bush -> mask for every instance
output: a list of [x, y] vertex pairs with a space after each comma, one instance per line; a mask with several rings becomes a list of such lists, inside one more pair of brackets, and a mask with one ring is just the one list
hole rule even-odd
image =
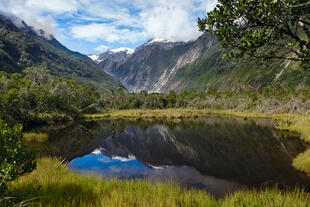
[[22, 144], [23, 135], [22, 134], [22, 125], [15, 125], [14, 127], [10, 127], [0, 118], [0, 196], [6, 196], [7, 182], [17, 179], [21, 175], [25, 173], [30, 172], [35, 169], [36, 165], [35, 158], [35, 153], [27, 150]]

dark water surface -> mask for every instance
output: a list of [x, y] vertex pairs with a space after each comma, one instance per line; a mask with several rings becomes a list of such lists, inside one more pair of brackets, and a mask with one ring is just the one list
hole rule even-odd
[[216, 196], [221, 196], [236, 190], [258, 187], [266, 183], [292, 186], [299, 185], [309, 186], [309, 178], [292, 167], [292, 159], [308, 147], [296, 136], [274, 130], [274, 122], [265, 120], [246, 120], [227, 117], [203, 117], [195, 120], [180, 120], [176, 122], [154, 121], [107, 120], [81, 123], [60, 127], [41, 129], [36, 130], [48, 132], [49, 137], [48, 141], [44, 146], [40, 146], [43, 155], [59, 156], [67, 159], [69, 167], [82, 173], [98, 174], [106, 178], [115, 177], [130, 179], [137, 178], [146, 178], [154, 181], [163, 180], [173, 180], [186, 187], [193, 187], [202, 188]]

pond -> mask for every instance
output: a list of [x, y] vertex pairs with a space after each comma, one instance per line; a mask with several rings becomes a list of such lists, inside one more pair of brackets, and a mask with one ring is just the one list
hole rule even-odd
[[205, 116], [196, 119], [168, 121], [152, 120], [106, 120], [76, 123], [68, 126], [63, 126], [35, 129], [33, 131], [48, 133], [48, 141], [37, 146], [40, 150], [42, 156], [55, 156], [65, 158], [68, 162], [68, 167], [81, 173], [101, 175], [105, 178], [116, 177], [123, 179], [147, 178], [155, 182], [161, 180], [174, 181], [185, 187], [191, 187], [204, 189], [218, 198], [228, 193], [240, 190], [259, 187], [264, 184], [277, 184], [281, 186], [295, 186], [296, 184], [308, 187], [310, 182], [309, 178], [292, 167], [292, 159], [300, 153], [305, 151], [308, 146], [299, 140], [298, 136], [274, 130], [274, 123], [269, 120], [247, 120], [228, 117]]

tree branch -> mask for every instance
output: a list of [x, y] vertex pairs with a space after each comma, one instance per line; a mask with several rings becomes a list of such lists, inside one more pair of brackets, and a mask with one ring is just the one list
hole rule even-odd
[[282, 47], [296, 54], [298, 58], [303, 58], [303, 55], [296, 50], [292, 48], [287, 46], [288, 45], [284, 45], [276, 43], [271, 43], [271, 45], [278, 46]]
[[279, 1], [288, 7], [291, 8], [296, 8], [305, 6], [310, 5], [310, 2], [304, 3], [305, 4], [291, 5], [286, 3], [285, 1], [281, 0]]
[[310, 61], [310, 57], [295, 58], [293, 57], [277, 56], [259, 56], [252, 54], [248, 54], [251, 55], [253, 57], [263, 59], [281, 59], [285, 60], [300, 61]]

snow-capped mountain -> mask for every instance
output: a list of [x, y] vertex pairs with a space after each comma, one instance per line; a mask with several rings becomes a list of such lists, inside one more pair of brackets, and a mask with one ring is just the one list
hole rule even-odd
[[109, 53], [119, 53], [124, 52], [128, 54], [133, 54], [135, 50], [130, 48], [118, 48], [116, 49], [108, 50]]
[[[240, 90], [240, 88], [259, 88], [266, 84], [266, 86], [274, 81], [267, 71], [270, 71], [275, 78], [281, 72], [283, 63], [280, 61], [274, 61], [269, 64], [263, 66], [253, 60], [226, 61], [221, 56], [226, 52], [220, 45], [215, 36], [205, 33], [196, 40], [188, 42], [175, 42], [170, 40], [158, 39], [152, 39], [138, 47], [133, 51], [129, 52], [128, 50], [122, 49], [107, 52], [99, 56], [98, 61], [102, 61], [98, 65], [106, 72], [116, 78], [131, 92], [137, 92], [144, 90], [151, 92], [156, 92], [165, 93], [171, 90], [180, 91], [185, 89], [190, 90], [194, 89], [202, 91], [211, 89], [218, 90]], [[247, 75], [251, 72], [251, 76]]]
[[118, 48], [116, 49], [108, 50], [108, 51], [102, 54], [98, 55], [89, 55], [88, 57], [92, 59], [95, 62], [107, 73], [111, 75], [113, 75], [120, 65], [124, 63], [135, 51], [134, 49], [128, 48]]
[[171, 42], [171, 43], [175, 41], [163, 39], [157, 38], [154, 39], [152, 39], [147, 42], [146, 45], [149, 45], [155, 43], [167, 43]]
[[114, 50], [110, 50], [102, 54], [98, 57], [93, 57], [102, 69], [107, 73], [119, 79], [128, 90], [132, 92], [137, 92], [141, 90], [145, 90], [151, 92], [166, 92], [171, 88], [166, 86], [169, 80], [169, 79], [173, 77], [177, 70], [186, 64], [195, 61], [199, 55], [201, 51], [202, 46], [195, 46], [194, 49], [189, 47], [194, 42], [173, 42], [175, 41], [156, 38], [150, 40], [133, 50], [129, 50], [125, 48], [122, 48]]

